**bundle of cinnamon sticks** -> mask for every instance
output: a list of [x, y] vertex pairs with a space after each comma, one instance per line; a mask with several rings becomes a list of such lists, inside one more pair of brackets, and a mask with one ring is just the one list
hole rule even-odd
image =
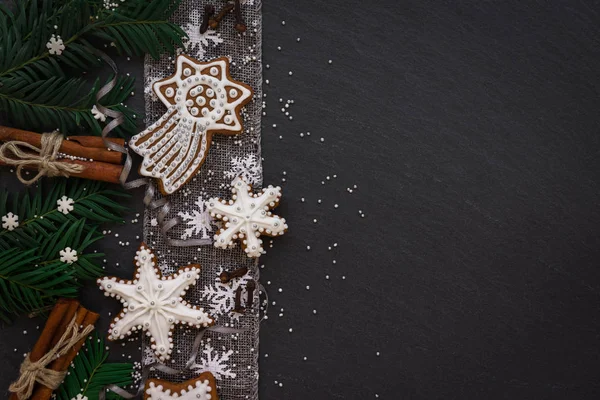
[[[74, 317], [78, 327], [84, 328], [90, 325], [94, 325], [97, 320], [99, 315], [86, 309], [75, 299], [59, 299], [52, 311], [40, 336], [33, 348], [29, 356], [32, 363], [37, 361], [51, 350], [63, 335]], [[80, 340], [69, 350], [67, 354], [52, 361], [47, 367], [52, 370], [61, 372], [67, 370], [80, 349], [84, 345], [85, 337]], [[51, 397], [53, 390], [36, 382], [31, 399], [38, 400], [47, 400]], [[14, 393], [12, 393], [9, 400], [18, 400], [18, 396]]]
[[[72, 136], [64, 140], [60, 148], [60, 152], [67, 155], [87, 159], [81, 160], [66, 158], [58, 160], [61, 162], [81, 165], [85, 167], [82, 172], [72, 175], [82, 178], [113, 183], [119, 183], [119, 178], [123, 169], [122, 160], [122, 154], [118, 152], [108, 150], [105, 146], [102, 137], [92, 136]], [[41, 134], [2, 126], [0, 126], [0, 142], [7, 142], [12, 141], [25, 142], [39, 148], [41, 145]], [[110, 142], [123, 146], [125, 140], [114, 138], [108, 138]], [[0, 161], [0, 165], [7, 165], [5, 164]]]

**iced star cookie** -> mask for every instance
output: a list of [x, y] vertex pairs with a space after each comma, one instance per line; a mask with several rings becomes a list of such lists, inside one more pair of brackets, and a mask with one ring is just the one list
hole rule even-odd
[[149, 379], [146, 383], [144, 391], [144, 400], [199, 400], [219, 400], [217, 393], [216, 382], [214, 376], [209, 372], [204, 372], [197, 377], [181, 383], [173, 383], [168, 381], [157, 379]]
[[97, 283], [106, 296], [115, 297], [123, 303], [123, 309], [110, 325], [108, 340], [122, 339], [138, 330], [147, 332], [151, 339], [151, 347], [155, 352], [160, 361], [164, 361], [170, 358], [173, 349], [172, 332], [174, 325], [179, 324], [193, 326], [197, 328], [206, 327], [214, 323], [213, 318], [201, 308], [189, 304], [182, 298], [190, 286], [195, 284], [200, 275], [200, 265], [192, 265], [181, 268], [174, 274], [167, 277], [163, 277], [157, 263], [156, 257], [143, 242], [135, 256], [136, 269], [133, 280], [128, 281], [114, 277], [106, 277], [98, 279]]
[[176, 72], [171, 76], [153, 84], [153, 89], [157, 96], [167, 108], [167, 112], [157, 121], [142, 132], [132, 137], [129, 143], [131, 149], [144, 158], [140, 170], [140, 174], [158, 179], [160, 191], [164, 194], [170, 194], [176, 191], [195, 175], [206, 159], [213, 134], [240, 134], [243, 130], [241, 110], [251, 99], [254, 92], [250, 86], [232, 79], [229, 70], [229, 61], [226, 57], [218, 58], [208, 62], [201, 62], [185, 55], [179, 55], [176, 64]]
[[270, 186], [264, 188], [260, 194], [253, 194], [251, 185], [248, 184], [244, 178], [238, 177], [232, 183], [232, 198], [228, 201], [217, 198], [212, 198], [206, 202], [207, 210], [212, 217], [224, 221], [224, 226], [214, 236], [214, 246], [225, 249], [233, 246], [235, 240], [239, 240], [248, 257], [255, 258], [264, 253], [262, 241], [259, 237], [265, 235], [273, 237], [282, 235], [286, 232], [288, 227], [284, 218], [274, 215], [269, 211], [278, 206], [281, 195], [281, 188]]

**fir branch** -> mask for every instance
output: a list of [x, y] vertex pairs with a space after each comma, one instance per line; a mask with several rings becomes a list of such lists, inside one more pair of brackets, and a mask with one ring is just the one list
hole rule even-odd
[[[106, 10], [102, 0], [21, 0], [13, 13], [4, 7], [0, 7], [0, 107], [7, 119], [18, 126], [46, 130], [58, 128], [74, 134], [82, 128], [98, 135], [102, 129], [91, 113], [97, 89], [97, 84], [86, 90], [74, 90], [81, 82], [81, 78], [66, 78], [83, 75], [89, 69], [101, 65], [103, 61], [98, 57], [96, 48], [87, 39], [94, 38], [115, 46], [119, 52], [132, 56], [148, 53], [157, 58], [164, 52], [174, 54], [177, 47], [183, 47], [182, 40], [186, 35], [182, 29], [168, 20], [181, 0], [127, 0], [113, 10]], [[121, 89], [124, 99], [108, 108], [123, 112], [126, 122], [118, 127], [117, 133], [125, 137], [136, 132], [135, 114], [122, 104], [132, 92]], [[52, 34], [59, 35], [65, 47], [61, 55], [51, 55], [46, 46]], [[50, 88], [58, 92], [35, 90], [40, 87]], [[44, 98], [40, 98], [40, 93], [49, 93]]]
[[77, 284], [74, 277], [74, 272], [69, 265], [59, 262], [53, 262], [43, 265], [36, 264], [41, 258], [36, 255], [38, 248], [28, 250], [14, 249], [0, 252], [0, 319], [6, 322], [11, 322], [11, 316], [23, 314], [37, 310], [51, 304], [59, 297], [77, 297]]
[[[111, 363], [107, 362], [108, 355], [104, 342], [97, 333], [93, 333], [87, 340], [83, 348], [79, 352], [73, 362], [64, 381], [61, 385], [55, 392], [57, 400], [70, 400], [74, 398], [79, 394], [90, 399], [97, 399], [100, 392], [104, 387], [110, 384], [114, 384], [120, 387], [125, 388], [133, 383], [133, 365], [130, 363]], [[113, 393], [107, 393], [107, 399], [115, 399], [121, 398]]]
[[[0, 230], [0, 250], [5, 250], [13, 247], [28, 248], [41, 244], [44, 238], [56, 233], [60, 226], [66, 223], [75, 223], [79, 219], [83, 218], [87, 219], [90, 228], [105, 222], [124, 222], [120, 214], [127, 209], [110, 197], [130, 197], [125, 193], [106, 189], [106, 185], [102, 183], [79, 180], [71, 178], [67, 189], [67, 179], [57, 179], [48, 193], [44, 196], [42, 185], [38, 186], [36, 195], [31, 199], [27, 191], [21, 200], [18, 192], [9, 197], [8, 192], [0, 192], [0, 217], [10, 212], [19, 216], [19, 226], [13, 230]], [[74, 209], [68, 214], [64, 214], [57, 209], [57, 202], [63, 195], [74, 200]]]

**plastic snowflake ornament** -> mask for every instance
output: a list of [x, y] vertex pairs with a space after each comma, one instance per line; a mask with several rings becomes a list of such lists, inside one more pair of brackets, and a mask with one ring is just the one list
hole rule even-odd
[[70, 248], [71, 247], [66, 247], [65, 249], [60, 251], [59, 253], [60, 257], [60, 261], [68, 264], [72, 264], [78, 261], [78, 258], [77, 251]]
[[72, 400], [88, 400], [88, 397], [81, 394], [78, 394], [77, 396], [71, 399]]
[[284, 234], [288, 227], [284, 219], [272, 214], [270, 210], [278, 206], [281, 195], [281, 188], [270, 186], [262, 190], [261, 194], [253, 194], [251, 186], [241, 176], [232, 181], [232, 199], [228, 201], [217, 198], [213, 198], [207, 201], [207, 209], [213, 217], [223, 221], [225, 226], [220, 229], [214, 237], [214, 246], [225, 249], [233, 246], [235, 240], [239, 240], [248, 257], [259, 257], [263, 253], [262, 240], [258, 237], [265, 235], [274, 237]]
[[57, 206], [58, 211], [63, 213], [64, 215], [69, 214], [69, 212], [74, 210], [74, 200], [66, 196], [62, 196], [62, 198], [58, 200], [57, 199], [57, 203], [58, 207]]
[[19, 219], [18, 215], [14, 215], [11, 211], [4, 216], [3, 215], [1, 219], [2, 221], [2, 228], [3, 228], [9, 231], [12, 231], [19, 226], [19, 224], [18, 219]]
[[101, 122], [105, 122], [106, 120], [106, 115], [99, 111], [96, 105], [94, 105], [91, 110], [91, 112], [95, 119], [101, 121]]
[[47, 43], [46, 46], [48, 49], [48, 53], [54, 55], [61, 55], [62, 53], [65, 49], [66, 48], [60, 36], [56, 35], [53, 34]]
[[105, 291], [105, 295], [117, 298], [123, 305], [123, 309], [110, 325], [108, 340], [122, 339], [138, 330], [147, 331], [151, 339], [151, 347], [160, 361], [164, 361], [170, 359], [173, 349], [172, 330], [177, 323], [198, 328], [210, 326], [215, 322], [204, 309], [193, 306], [184, 301], [183, 297], [190, 286], [195, 284], [200, 275], [200, 265], [192, 265], [182, 268], [176, 273], [167, 277], [163, 277], [154, 255], [143, 242], [136, 254], [135, 261], [136, 269], [133, 280], [127, 281], [114, 277], [105, 277], [97, 281], [101, 290]]
[[193, 177], [203, 164], [211, 144], [213, 134], [238, 134], [243, 131], [241, 110], [252, 98], [252, 89], [246, 84], [232, 80], [229, 71], [229, 60], [225, 57], [206, 62], [200, 62], [185, 55], [179, 55], [176, 64], [176, 71], [172, 76], [154, 83], [153, 90], [167, 108], [167, 112], [156, 122], [130, 140], [130, 147], [144, 158], [139, 174], [159, 179], [159, 188], [164, 195], [172, 194]]

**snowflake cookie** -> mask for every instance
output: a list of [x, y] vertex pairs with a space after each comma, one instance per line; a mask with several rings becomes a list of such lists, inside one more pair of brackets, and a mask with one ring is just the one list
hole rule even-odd
[[139, 174], [159, 179], [159, 188], [164, 195], [172, 194], [193, 177], [203, 164], [211, 144], [213, 134], [238, 134], [243, 131], [241, 109], [251, 100], [253, 92], [250, 86], [231, 79], [228, 58], [224, 57], [207, 62], [201, 62], [182, 54], [177, 57], [175, 74], [167, 78], [154, 83], [153, 90], [168, 109], [160, 119], [142, 132], [132, 137], [129, 143], [131, 148], [144, 158]]
[[218, 397], [215, 378], [210, 372], [204, 372], [197, 377], [181, 383], [174, 383], [159, 379], [149, 379], [146, 383], [144, 391], [144, 400], [171, 400], [175, 399], [182, 400], [218, 400]]
[[239, 240], [248, 257], [259, 257], [264, 252], [260, 235], [274, 236], [284, 235], [288, 228], [284, 218], [274, 215], [269, 211], [278, 206], [281, 195], [281, 188], [270, 186], [262, 190], [261, 194], [252, 194], [252, 186], [248, 184], [244, 178], [238, 177], [232, 183], [232, 199], [228, 201], [217, 198], [213, 198], [207, 201], [207, 209], [212, 217], [224, 221], [224, 227], [219, 230], [214, 237], [214, 246], [221, 248], [231, 248], [234, 244], [234, 240]]
[[105, 291], [106, 296], [115, 297], [123, 303], [123, 311], [111, 322], [108, 339], [113, 340], [121, 339], [137, 330], [147, 331], [151, 338], [151, 345], [160, 361], [164, 361], [170, 358], [173, 348], [172, 331], [175, 324], [183, 324], [200, 328], [214, 324], [212, 317], [201, 308], [188, 304], [183, 298], [189, 286], [195, 284], [200, 275], [200, 265], [192, 265], [180, 268], [178, 272], [167, 277], [163, 277], [159, 269], [156, 257], [143, 242], [136, 254], [135, 261], [136, 269], [133, 281], [127, 281], [114, 277], [105, 277], [97, 281], [100, 289]]

